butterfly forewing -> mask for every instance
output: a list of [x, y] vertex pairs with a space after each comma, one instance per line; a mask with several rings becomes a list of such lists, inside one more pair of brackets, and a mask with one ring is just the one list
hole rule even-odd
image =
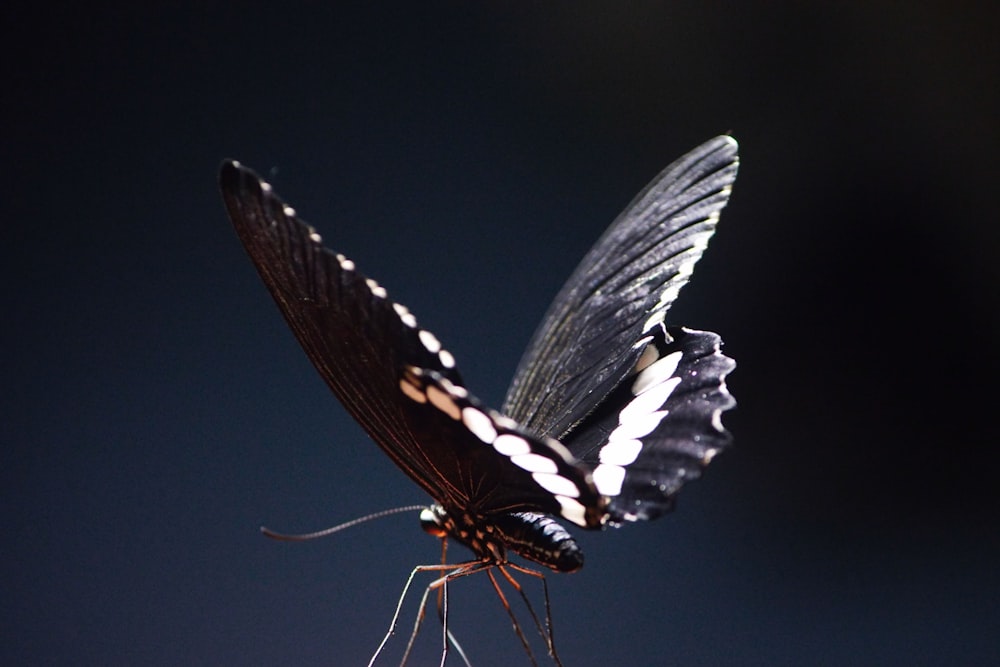
[[430, 333], [420, 329], [414, 316], [406, 309], [388, 299], [385, 290], [359, 272], [352, 261], [325, 248], [317, 232], [301, 220], [254, 172], [232, 161], [221, 167], [220, 183], [228, 213], [248, 253], [288, 323], [318, 371], [349, 412], [404, 471], [429, 491], [437, 487], [433, 466], [415, 440], [406, 420], [399, 388], [399, 373], [403, 363], [433, 369], [455, 384], [463, 384], [450, 356]]
[[[577, 463], [560, 443], [537, 438], [485, 408], [465, 390], [454, 360], [434, 335], [419, 326], [412, 312], [389, 299], [386, 290], [360, 272], [351, 260], [324, 247], [317, 231], [301, 220], [254, 172], [232, 161], [223, 165], [219, 180], [229, 215], [246, 249], [288, 323], [320, 374], [350, 413], [403, 470], [435, 499], [451, 509], [486, 514], [518, 510], [558, 513], [579, 523], [597, 525], [604, 503], [590, 482], [587, 469]], [[560, 501], [552, 489], [559, 489], [569, 500]], [[485, 433], [502, 436], [497, 445]]]
[[707, 142], [667, 167], [636, 197], [587, 254], [552, 303], [520, 363], [502, 410], [533, 431], [562, 439], [604, 400], [635, 364], [653, 327], [662, 327], [663, 317], [704, 251], [728, 199], [738, 166], [737, 143], [724, 135]]

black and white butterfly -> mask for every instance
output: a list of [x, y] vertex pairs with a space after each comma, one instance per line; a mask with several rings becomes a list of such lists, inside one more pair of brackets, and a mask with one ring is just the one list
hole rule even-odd
[[432, 567], [444, 575], [431, 586], [447, 590], [447, 581], [477, 571], [498, 569], [510, 580], [505, 567], [531, 572], [508, 561], [511, 552], [561, 573], [579, 569], [584, 561], [579, 547], [557, 519], [590, 529], [655, 518], [669, 510], [682, 483], [693, 479], [730, 440], [719, 416], [735, 404], [724, 383], [735, 362], [720, 352], [721, 339], [714, 333], [667, 325], [664, 318], [706, 248], [729, 197], [738, 167], [737, 142], [729, 136], [710, 140], [670, 165], [637, 195], [584, 258], [554, 300], [524, 354], [499, 413], [480, 403], [467, 388], [451, 354], [413, 315], [343, 255], [326, 248], [318, 232], [304, 222], [253, 172], [234, 161], [222, 165], [219, 181], [230, 217], [251, 259], [312, 362], [343, 405], [390, 458], [435, 501], [420, 516], [425, 530], [454, 540], [473, 550], [473, 561]]

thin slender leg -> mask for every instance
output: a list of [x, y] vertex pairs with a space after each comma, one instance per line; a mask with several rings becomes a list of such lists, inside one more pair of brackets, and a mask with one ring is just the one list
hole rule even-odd
[[448, 623], [448, 577], [446, 577], [440, 589], [442, 592], [441, 597], [442, 603], [440, 614], [442, 630], [442, 653], [439, 667], [444, 667], [448, 652], [448, 640], [449, 636]]
[[[512, 609], [491, 569], [488, 573], [490, 580], [504, 608], [512, 622], [513, 628], [523, 647], [533, 667], [537, 667], [537, 662], [535, 659], [529, 643]], [[509, 575], [504, 571], [502, 566], [497, 566], [509, 581], [513, 581]], [[518, 589], [516, 582], [513, 582]]]
[[[463, 565], [446, 565], [437, 564], [433, 565], [423, 565], [415, 567], [411, 572], [407, 579], [402, 592], [399, 598], [388, 630], [368, 663], [368, 667], [372, 667], [388, 641], [390, 637], [394, 634], [403, 602], [415, 576], [420, 572], [449, 570], [457, 567], [462, 569]], [[423, 612], [424, 604], [422, 602], [421, 609], [421, 615]]]
[[543, 630], [538, 618], [528, 598], [520, 585], [503, 567], [499, 568], [504, 575], [519, 592], [527, 607], [539, 632], [545, 639], [550, 656], [558, 667], [564, 667], [556, 651], [553, 630], [550, 599], [547, 584], [547, 580], [544, 573], [509, 562], [507, 566], [524, 574], [540, 579], [542, 583], [545, 606], [545, 629]]
[[[471, 664], [463, 648], [452, 633], [447, 627], [447, 618], [443, 611], [443, 595], [439, 593], [438, 598], [438, 611], [439, 619], [443, 626], [448, 640], [454, 648], [462, 660], [466, 667], [471, 667]], [[442, 538], [441, 564], [447, 563], [448, 540]], [[409, 646], [406, 652], [409, 653]], [[410, 643], [412, 645], [412, 637]]]
[[[527, 607], [536, 628], [545, 640], [549, 654], [558, 667], [564, 667], [556, 651], [552, 625], [551, 607], [546, 578], [543, 573], [511, 563], [500, 564], [487, 561], [473, 561], [458, 564], [441, 564], [417, 566], [411, 572], [407, 579], [397, 604], [388, 630], [368, 663], [368, 667], [372, 667], [396, 629], [404, 600], [417, 574], [424, 572], [444, 572], [443, 576], [431, 582], [424, 590], [411, 634], [408, 641], [400, 665], [405, 665], [413, 649], [417, 635], [426, 613], [427, 602], [432, 591], [438, 592], [438, 613], [442, 626], [442, 652], [440, 667], [444, 667], [450, 646], [454, 648], [466, 667], [472, 666], [464, 650], [449, 629], [447, 608], [448, 584], [452, 581], [486, 569], [492, 584], [532, 665], [538, 665], [527, 639], [492, 570], [495, 566], [519, 594]], [[526, 593], [518, 581], [507, 571], [506, 567], [539, 579], [542, 583], [545, 603], [545, 622], [543, 626]]]
[[492, 566], [492, 564], [479, 561], [474, 561], [456, 565], [424, 566], [424, 571], [442, 570], [450, 569], [451, 571], [429, 584], [425, 590], [421, 600], [413, 630], [408, 641], [402, 660], [400, 665], [405, 665], [412, 650], [421, 624], [426, 614], [427, 601], [431, 592], [445, 588], [443, 606], [439, 611], [443, 627], [444, 647], [442, 652], [441, 665], [446, 661], [449, 643], [454, 647], [467, 667], [472, 667], [464, 650], [447, 627], [447, 585], [450, 581]]
[[532, 618], [536, 629], [542, 637], [546, 639], [548, 645], [548, 630], [543, 627], [527, 595], [520, 584], [504, 567], [500, 566], [499, 569], [504, 576], [511, 585], [520, 595]]
[[411, 634], [409, 638], [400, 664], [404, 666], [408, 659], [414, 645], [415, 640], [425, 615], [427, 597], [432, 589], [429, 585], [423, 593]]

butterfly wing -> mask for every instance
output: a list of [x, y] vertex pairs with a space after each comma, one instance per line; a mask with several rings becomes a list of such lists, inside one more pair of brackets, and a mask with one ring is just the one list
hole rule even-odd
[[[711, 449], [723, 446], [728, 439], [719, 422], [718, 414], [733, 404], [723, 380], [734, 364], [718, 352], [718, 338], [711, 335], [669, 333], [663, 319], [706, 248], [729, 196], [738, 168], [737, 143], [724, 135], [702, 145], [667, 167], [638, 195], [591, 249], [555, 298], [520, 363], [502, 411], [534, 431], [560, 439], [578, 457], [591, 462], [599, 491], [612, 498], [612, 520], [656, 516], [666, 509], [680, 481], [690, 478], [698, 468], [685, 453], [699, 439], [708, 444], [702, 450], [689, 452], [700, 462]], [[629, 438], [640, 445], [625, 482], [625, 466], [600, 468], [599, 454], [618, 425], [619, 413], [631, 404], [646, 405], [665, 392], [661, 388], [638, 403], [628, 387], [653, 355], [678, 360], [674, 368], [680, 383], [652, 412], [669, 412], [651, 431]], [[668, 436], [675, 423], [680, 430]], [[695, 401], [698, 391], [707, 397]], [[692, 373], [703, 373], [696, 382]]]
[[564, 443], [577, 457], [592, 468], [592, 479], [600, 493], [608, 498], [607, 520], [612, 523], [656, 518], [672, 508], [675, 495], [684, 483], [698, 477], [715, 455], [729, 444], [731, 439], [721, 422], [721, 413], [736, 404], [725, 385], [725, 377], [735, 366], [735, 362], [720, 352], [721, 340], [717, 334], [678, 327], [657, 328], [637, 362], [614, 391], [565, 438]]
[[[594, 508], [601, 502], [584, 467], [579, 466], [559, 443], [536, 438], [481, 406], [465, 389], [452, 357], [433, 334], [419, 327], [415, 316], [403, 306], [390, 300], [385, 289], [361, 273], [351, 260], [324, 247], [320, 235], [307, 224], [252, 171], [235, 162], [225, 162], [220, 170], [220, 185], [228, 214], [250, 257], [285, 318], [315, 367], [346, 409], [394, 462], [441, 504], [452, 507], [490, 511], [522, 510], [556, 513], [586, 522], [599, 520], [592, 510], [588, 519], [581, 503]], [[561, 503], [546, 486], [559, 487], [579, 504]], [[502, 436], [499, 447], [483, 439], [489, 427]], [[551, 469], [559, 479], [544, 476]]]
[[460, 498], [461, 502], [447, 508], [456, 516], [494, 516], [526, 511], [559, 515], [582, 527], [597, 528], [606, 518], [606, 500], [596, 489], [591, 479], [589, 467], [579, 463], [561, 443], [547, 438], [541, 438], [520, 427], [515, 421], [487, 408], [464, 388], [453, 384], [434, 371], [407, 367], [399, 386], [408, 400], [409, 423], [420, 442], [438, 442], [457, 464], [441, 481], [452, 489], [449, 498]]
[[560, 438], [595, 408], [622, 379], [642, 351], [636, 346], [662, 318], [687, 280], [713, 234], [721, 210], [727, 203], [738, 165], [737, 144], [731, 137], [723, 136], [707, 142], [668, 166], [631, 202], [586, 255], [552, 303], [523, 355], [501, 411], [537, 432]]

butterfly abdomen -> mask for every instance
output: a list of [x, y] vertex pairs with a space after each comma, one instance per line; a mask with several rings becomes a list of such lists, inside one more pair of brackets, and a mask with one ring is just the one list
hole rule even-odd
[[566, 529], [547, 515], [529, 512], [519, 512], [494, 518], [495, 526], [508, 548], [525, 558], [559, 572], [573, 572], [583, 567], [584, 559], [582, 551]]
[[509, 562], [507, 554], [508, 549], [529, 560], [559, 572], [574, 572], [583, 566], [583, 554], [570, 533], [553, 519], [543, 514], [531, 512], [516, 512], [485, 516], [479, 516], [468, 513], [450, 512], [441, 505], [436, 503], [421, 511], [421, 525], [425, 531], [437, 537], [450, 538], [468, 547], [481, 561], [503, 566]]

